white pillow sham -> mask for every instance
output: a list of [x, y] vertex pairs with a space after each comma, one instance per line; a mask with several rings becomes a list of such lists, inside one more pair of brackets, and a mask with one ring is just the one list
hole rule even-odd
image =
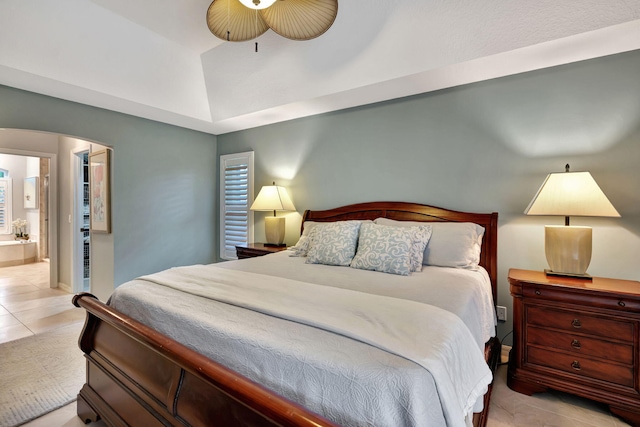
[[[460, 268], [476, 270], [479, 264], [482, 239], [485, 231], [483, 227], [473, 223], [439, 222], [430, 222], [432, 233], [424, 252], [423, 264], [428, 265]], [[373, 221], [377, 224], [405, 227], [426, 225], [422, 222], [408, 221], [398, 221], [385, 218], [379, 218]]]

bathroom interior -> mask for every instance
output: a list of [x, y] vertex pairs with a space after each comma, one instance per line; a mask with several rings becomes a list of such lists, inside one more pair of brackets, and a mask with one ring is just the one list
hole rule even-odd
[[47, 239], [48, 235], [48, 199], [49, 159], [6, 154], [0, 154], [0, 268], [49, 260]]

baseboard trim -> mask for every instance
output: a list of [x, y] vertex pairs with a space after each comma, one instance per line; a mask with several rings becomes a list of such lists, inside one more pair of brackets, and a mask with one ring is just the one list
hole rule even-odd
[[509, 355], [512, 348], [511, 346], [503, 345], [502, 344], [501, 353], [501, 363], [505, 363], [508, 362], [509, 358]]
[[72, 287], [66, 283], [58, 282], [57, 287], [57, 288], [69, 293], [73, 293]]

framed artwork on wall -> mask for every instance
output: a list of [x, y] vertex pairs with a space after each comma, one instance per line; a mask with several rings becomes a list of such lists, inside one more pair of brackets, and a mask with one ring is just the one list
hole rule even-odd
[[38, 209], [38, 177], [30, 177], [24, 179], [24, 209]]
[[90, 205], [90, 228], [92, 232], [111, 233], [110, 202], [110, 150], [106, 149], [100, 151], [94, 152], [89, 155], [89, 169]]

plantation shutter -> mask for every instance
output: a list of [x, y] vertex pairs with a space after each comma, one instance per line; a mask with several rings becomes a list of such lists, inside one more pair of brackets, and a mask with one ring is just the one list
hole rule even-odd
[[0, 178], [0, 234], [12, 234], [11, 201], [11, 182], [10, 178]]
[[249, 209], [253, 201], [253, 152], [240, 153], [220, 156], [221, 186], [220, 190], [221, 204], [221, 213], [220, 226], [221, 238], [220, 257], [224, 259], [237, 259], [235, 245], [245, 245], [253, 240], [253, 212]]

